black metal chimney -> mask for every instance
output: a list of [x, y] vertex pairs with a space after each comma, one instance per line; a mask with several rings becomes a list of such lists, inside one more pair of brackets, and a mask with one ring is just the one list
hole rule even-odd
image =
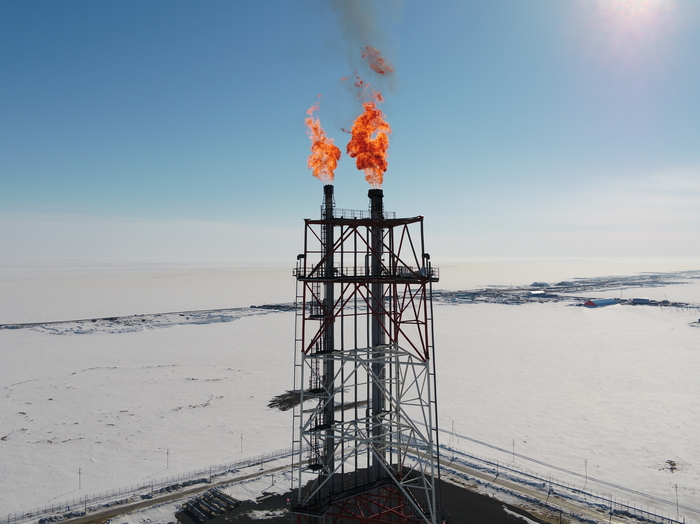
[[371, 219], [383, 219], [383, 189], [369, 189], [368, 196], [370, 200]]
[[[334, 285], [332, 280], [334, 276], [334, 227], [332, 223], [326, 222], [323, 227], [324, 256], [325, 260], [324, 269], [325, 278], [324, 289], [324, 322], [326, 326], [323, 338], [321, 352], [331, 354], [334, 350], [334, 322], [333, 313], [335, 300], [334, 295]], [[323, 359], [323, 378], [325, 390], [324, 395], [325, 405], [322, 423], [328, 428], [325, 430], [326, 436], [324, 450], [324, 461], [329, 471], [334, 471], [335, 442], [333, 426], [335, 410], [333, 400], [335, 368], [333, 358], [328, 357]], [[324, 205], [322, 220], [327, 221], [334, 219], [334, 204], [333, 200], [334, 186], [327, 183], [324, 187]], [[332, 475], [329, 481], [331, 488], [334, 483], [335, 479]]]
[[322, 218], [327, 219], [333, 218], [333, 200], [334, 186], [331, 184], [325, 184], [324, 187], [324, 210]]
[[[371, 389], [371, 403], [372, 437], [377, 443], [384, 439], [385, 429], [383, 425], [382, 417], [386, 408], [384, 391], [386, 387], [384, 383], [386, 371], [386, 351], [384, 347], [386, 341], [385, 334], [386, 316], [383, 283], [379, 280], [383, 273], [383, 266], [382, 261], [384, 228], [380, 225], [372, 225], [371, 230], [371, 276], [377, 279], [370, 286], [371, 291], [370, 306], [372, 313], [371, 318], [372, 370], [374, 377]], [[370, 189], [368, 195], [370, 202], [371, 220], [384, 220], [383, 203], [383, 189]], [[386, 459], [386, 449], [375, 448], [370, 467], [372, 479], [376, 481], [385, 476], [386, 472], [383, 465]]]

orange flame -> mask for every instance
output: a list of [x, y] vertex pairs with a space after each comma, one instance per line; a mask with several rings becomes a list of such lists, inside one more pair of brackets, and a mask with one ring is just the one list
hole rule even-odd
[[305, 119], [305, 123], [308, 128], [308, 134], [312, 142], [311, 149], [311, 153], [308, 158], [307, 163], [308, 167], [313, 170], [313, 176], [327, 183], [332, 183], [334, 176], [334, 171], [341, 156], [341, 152], [339, 148], [333, 144], [333, 139], [327, 137], [320, 124], [320, 119], [313, 117], [313, 113], [318, 110], [320, 102], [318, 101], [307, 110], [308, 117]]
[[365, 178], [373, 188], [381, 187], [384, 175], [388, 167], [387, 156], [389, 141], [388, 134], [392, 132], [389, 124], [384, 120], [384, 116], [381, 110], [377, 108], [376, 101], [381, 101], [381, 96], [378, 92], [375, 101], [367, 101], [363, 103], [364, 113], [358, 117], [353, 124], [351, 132], [353, 136], [347, 146], [347, 152], [351, 157], [356, 159], [356, 167], [365, 171]]
[[370, 46], [366, 46], [364, 51], [361, 56], [366, 59], [370, 68], [379, 74], [384, 75], [388, 73], [393, 73], [394, 71], [393, 67], [382, 57], [380, 51], [375, 48]]

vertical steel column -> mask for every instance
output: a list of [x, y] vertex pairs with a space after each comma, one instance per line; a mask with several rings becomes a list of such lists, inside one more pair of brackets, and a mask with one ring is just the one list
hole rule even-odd
[[[328, 184], [324, 186], [324, 210], [323, 217], [325, 221], [324, 242], [324, 254], [325, 260], [324, 269], [325, 273], [324, 294], [324, 320], [326, 327], [323, 339], [322, 353], [325, 353], [323, 363], [324, 385], [328, 396], [324, 399], [326, 403], [324, 409], [323, 424], [328, 426], [324, 446], [324, 461], [330, 471], [334, 471], [334, 431], [333, 427], [334, 417], [335, 392], [334, 387], [334, 361], [331, 354], [334, 350], [334, 285], [333, 281], [334, 275], [334, 226], [332, 222], [334, 205], [333, 198], [334, 185]], [[332, 486], [333, 479], [332, 475], [330, 481]]]
[[[384, 300], [384, 286], [379, 279], [382, 275], [383, 234], [385, 230], [379, 225], [372, 225], [371, 230], [371, 275], [375, 280], [370, 284], [371, 292], [370, 308], [371, 312], [371, 350], [373, 362], [372, 367], [373, 379], [371, 389], [371, 419], [372, 423], [371, 434], [374, 448], [371, 468], [373, 479], [378, 479], [384, 475], [384, 468], [382, 462], [386, 460], [384, 445], [383, 413], [385, 409], [385, 388], [384, 382], [386, 370], [386, 355], [384, 351], [386, 315]], [[369, 189], [371, 220], [380, 221], [384, 219], [383, 204], [383, 191], [379, 189]]]

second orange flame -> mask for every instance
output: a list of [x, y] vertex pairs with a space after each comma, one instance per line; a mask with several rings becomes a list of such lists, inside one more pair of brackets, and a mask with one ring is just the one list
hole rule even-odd
[[355, 120], [351, 131], [352, 137], [347, 146], [347, 152], [351, 157], [356, 159], [356, 166], [365, 172], [365, 178], [373, 188], [381, 187], [384, 175], [388, 167], [387, 152], [389, 141], [388, 136], [391, 132], [391, 128], [385, 120], [382, 111], [377, 108], [375, 101], [363, 102], [364, 113]]

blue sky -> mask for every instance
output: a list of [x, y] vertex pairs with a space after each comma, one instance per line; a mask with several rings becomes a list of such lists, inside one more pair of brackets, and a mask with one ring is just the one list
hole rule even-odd
[[[7, 1], [0, 4], [0, 237], [7, 262], [292, 262], [301, 248], [302, 218], [317, 216], [323, 187], [305, 166], [310, 144], [303, 122], [307, 110], [322, 93], [320, 117], [326, 132], [343, 151], [348, 140], [347, 129], [362, 108], [340, 78], [356, 71], [385, 94], [382, 108], [393, 129], [384, 186], [386, 207], [402, 215], [425, 214], [429, 247], [434, 259], [630, 257], [700, 257], [700, 65], [700, 3], [695, 0], [551, 0], [409, 1], [329, 0], [204, 2], [107, 0]], [[335, 175], [337, 206], [365, 209], [368, 185], [345, 154]], [[362, 45], [377, 46], [397, 70], [391, 79], [375, 78], [358, 57]]]

